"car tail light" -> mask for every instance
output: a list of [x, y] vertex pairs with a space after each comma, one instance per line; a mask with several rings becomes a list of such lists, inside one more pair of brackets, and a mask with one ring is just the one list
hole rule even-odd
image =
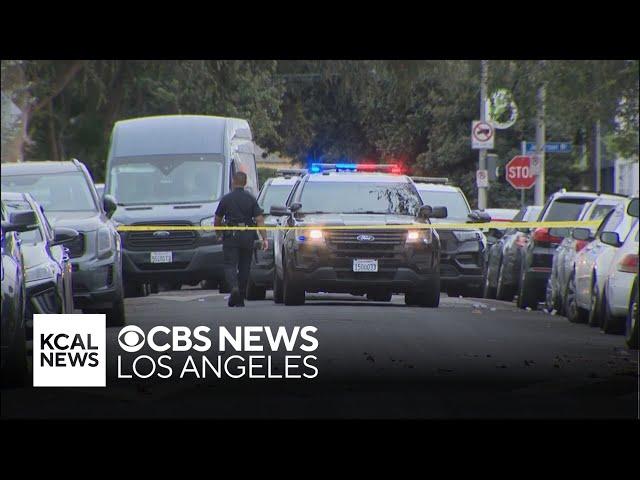
[[622, 259], [618, 265], [618, 270], [622, 272], [634, 273], [638, 273], [639, 267], [639, 256], [636, 254], [626, 254]]
[[516, 245], [523, 248], [527, 245], [529, 241], [526, 235], [521, 233], [518, 233], [516, 238], [515, 241]]
[[534, 230], [532, 236], [534, 242], [543, 243], [551, 243], [558, 244], [562, 242], [562, 238], [560, 237], [553, 236], [549, 234], [549, 228], [539, 227]]
[[575, 247], [575, 251], [578, 252], [582, 250], [589, 242], [590, 241], [584, 240], [576, 240]]

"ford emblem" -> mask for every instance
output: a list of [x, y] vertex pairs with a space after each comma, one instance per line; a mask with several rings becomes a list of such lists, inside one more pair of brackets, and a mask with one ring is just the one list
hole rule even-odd
[[357, 240], [361, 242], [370, 242], [375, 240], [375, 237], [372, 235], [362, 234], [357, 236]]
[[155, 231], [153, 234], [154, 237], [163, 238], [169, 237], [170, 236], [170, 232], [168, 231]]

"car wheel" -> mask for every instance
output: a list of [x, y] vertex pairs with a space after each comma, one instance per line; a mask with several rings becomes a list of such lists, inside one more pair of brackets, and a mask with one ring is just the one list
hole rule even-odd
[[266, 288], [257, 286], [251, 279], [248, 280], [246, 296], [247, 300], [265, 300], [266, 296]]
[[592, 284], [590, 302], [590, 309], [588, 313], [588, 325], [592, 327], [601, 327], [601, 323], [602, 317], [600, 296], [598, 284], [595, 277]]
[[12, 346], [10, 352], [8, 352], [5, 368], [2, 369], [2, 385], [9, 387], [27, 386], [28, 372], [25, 327], [18, 329]]
[[628, 313], [626, 320], [625, 339], [628, 347], [634, 349], [638, 349], [639, 340], [638, 313], [639, 294], [637, 277], [632, 290]]
[[274, 303], [279, 304], [283, 304], [283, 282], [281, 278], [277, 274], [274, 268], [273, 292], [273, 297]]
[[502, 264], [499, 269], [496, 291], [496, 299], [506, 301], [512, 301], [514, 296], [513, 288], [510, 286], [504, 283]]
[[384, 293], [367, 293], [366, 296], [367, 296], [367, 300], [371, 301], [380, 302], [390, 302], [392, 298], [392, 293], [390, 292], [386, 292]]
[[405, 304], [408, 306], [418, 306], [419, 304], [418, 295], [414, 292], [406, 292], [404, 296]]
[[559, 307], [557, 299], [557, 293], [554, 291], [552, 277], [550, 277], [547, 282], [545, 294], [545, 307], [548, 312], [556, 311], [557, 312], [559, 311]]
[[440, 277], [438, 276], [430, 281], [428, 287], [423, 290], [416, 292], [415, 300], [417, 304], [422, 307], [436, 308], [439, 306], [440, 296]]
[[577, 297], [575, 276], [575, 272], [573, 272], [570, 277], [567, 288], [566, 301], [566, 313], [569, 321], [575, 323], [585, 323], [587, 319], [587, 315], [586, 311], [577, 305]]
[[298, 284], [292, 281], [291, 275], [287, 268], [285, 263], [284, 273], [283, 288], [283, 300], [284, 304], [288, 306], [299, 305], [303, 305], [305, 302], [305, 290]]
[[125, 293], [125, 298], [131, 298], [142, 297], [146, 296], [146, 284], [144, 283], [132, 281], [125, 281], [125, 287], [124, 285]]
[[602, 329], [605, 333], [610, 334], [623, 334], [625, 325], [622, 318], [613, 316], [610, 311], [610, 308], [607, 301], [606, 287], [603, 292], [602, 305]]
[[491, 299], [495, 299], [496, 298], [497, 288], [490, 285], [489, 272], [487, 272], [482, 295], [483, 298]]
[[517, 303], [519, 308], [524, 309], [529, 308], [533, 310], [537, 310], [537, 292], [536, 292], [532, 281], [526, 275], [526, 273], [523, 273]]

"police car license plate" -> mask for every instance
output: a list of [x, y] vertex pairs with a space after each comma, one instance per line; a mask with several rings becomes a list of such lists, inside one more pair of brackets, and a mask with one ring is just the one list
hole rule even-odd
[[378, 259], [353, 259], [353, 272], [378, 272]]
[[168, 252], [151, 252], [150, 255], [150, 259], [151, 263], [172, 263], [172, 252], [170, 251]]

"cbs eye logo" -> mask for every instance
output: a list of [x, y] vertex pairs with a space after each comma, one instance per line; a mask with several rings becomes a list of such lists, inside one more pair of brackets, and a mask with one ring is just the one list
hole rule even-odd
[[131, 353], [139, 351], [144, 346], [145, 340], [145, 335], [142, 329], [136, 326], [127, 326], [122, 328], [118, 336], [118, 341], [121, 348], [125, 351]]

